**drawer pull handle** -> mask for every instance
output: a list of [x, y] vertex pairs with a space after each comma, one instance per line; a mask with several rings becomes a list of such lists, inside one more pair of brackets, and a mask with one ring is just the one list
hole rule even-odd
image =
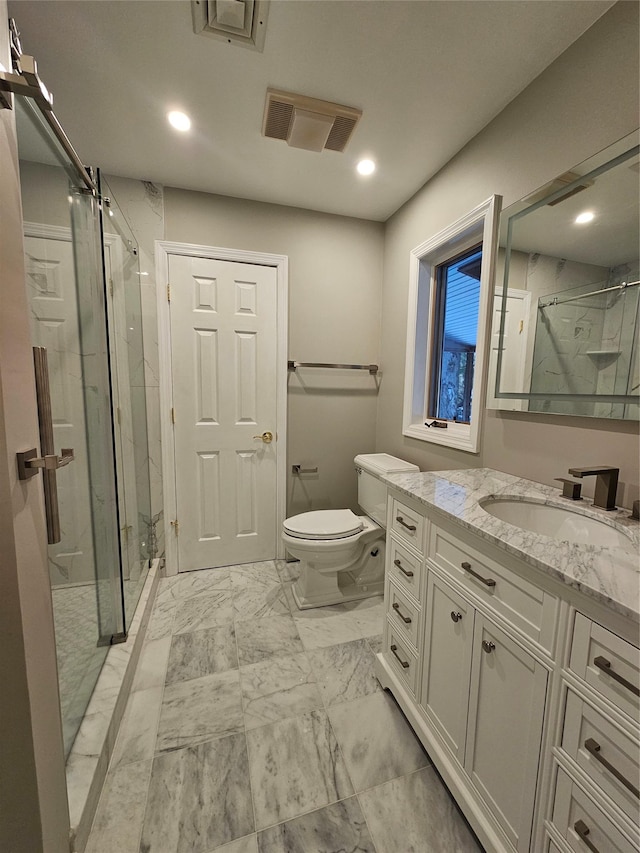
[[410, 624], [413, 620], [409, 617], [403, 615], [400, 611], [400, 606], [398, 602], [394, 602], [392, 607], [401, 618], [405, 624]]
[[414, 572], [406, 569], [402, 566], [401, 562], [399, 559], [395, 559], [394, 564], [407, 577], [412, 577], [414, 576]]
[[489, 654], [490, 653], [495, 649], [495, 645], [496, 644], [491, 641], [483, 640], [482, 643], [482, 647], [483, 651]]
[[462, 615], [460, 612], [452, 611], [451, 611], [450, 615], [453, 622], [457, 623], [458, 622], [462, 619]]
[[416, 525], [411, 525], [405, 522], [402, 516], [397, 516], [396, 521], [403, 526], [403, 527], [412, 532], [415, 532], [417, 528]]
[[397, 650], [398, 647], [394, 644], [390, 646], [390, 649], [394, 655], [401, 664], [404, 669], [409, 668], [410, 665], [409, 662], [405, 661], [398, 655]]
[[469, 573], [474, 577], [487, 586], [492, 588], [496, 586], [496, 580], [489, 578], [485, 578], [478, 573], [473, 570], [469, 562], [461, 562], [461, 568]]
[[594, 665], [611, 676], [615, 680], [636, 696], [640, 698], [640, 688], [636, 686], [616, 672], [611, 667], [611, 662], [602, 656], [598, 656], [593, 660]]
[[588, 838], [590, 830], [584, 821], [578, 820], [574, 825], [574, 829], [585, 846], [594, 853], [601, 853]]
[[600, 754], [601, 746], [592, 738], [588, 738], [584, 744], [585, 749], [592, 755], [594, 759], [606, 769], [632, 793], [636, 798], [640, 799], [640, 790], [630, 781], [614, 766]]

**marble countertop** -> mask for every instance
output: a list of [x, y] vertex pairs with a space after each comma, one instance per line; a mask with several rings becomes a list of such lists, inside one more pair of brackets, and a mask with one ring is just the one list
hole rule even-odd
[[[389, 474], [382, 478], [388, 485], [433, 509], [496, 546], [606, 605], [621, 615], [640, 623], [640, 522], [631, 519], [629, 510], [603, 511], [593, 507], [589, 499], [574, 503], [560, 497], [559, 488], [554, 488], [491, 469], [482, 468], [463, 470]], [[635, 547], [635, 553], [627, 553], [624, 549], [572, 543], [525, 530], [496, 518], [483, 509], [481, 504], [493, 496], [556, 506], [598, 519], [624, 532]]]

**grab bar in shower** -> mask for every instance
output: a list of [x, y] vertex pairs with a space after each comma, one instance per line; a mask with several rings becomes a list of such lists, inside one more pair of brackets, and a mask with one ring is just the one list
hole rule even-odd
[[345, 364], [327, 363], [303, 362], [288, 360], [288, 370], [295, 371], [298, 367], [309, 368], [322, 368], [348, 370], [366, 370], [372, 375], [376, 375], [380, 367], [376, 364]]

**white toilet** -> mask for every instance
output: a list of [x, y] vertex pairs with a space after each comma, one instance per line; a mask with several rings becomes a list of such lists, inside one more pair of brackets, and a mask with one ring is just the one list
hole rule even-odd
[[300, 576], [293, 586], [293, 594], [299, 609], [306, 609], [364, 598], [382, 593], [384, 582], [384, 553], [387, 485], [380, 480], [380, 475], [398, 472], [417, 472], [419, 467], [384, 453], [357, 455], [354, 461], [358, 479], [358, 503], [367, 515], [359, 516], [348, 509], [311, 511], [284, 520], [282, 538], [289, 553], [300, 560]]

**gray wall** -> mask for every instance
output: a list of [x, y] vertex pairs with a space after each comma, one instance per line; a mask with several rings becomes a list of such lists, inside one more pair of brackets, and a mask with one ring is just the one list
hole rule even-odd
[[402, 437], [402, 411], [410, 250], [466, 213], [494, 193], [502, 195], [505, 207], [638, 127], [638, 4], [620, 1], [563, 54], [387, 222], [385, 234], [381, 359], [385, 372], [378, 403], [376, 448], [410, 460], [425, 470], [487, 466], [549, 484], [571, 466], [597, 463], [620, 466], [622, 481], [617, 500], [627, 506], [639, 496], [639, 463], [638, 424], [582, 418], [485, 411], [480, 454], [470, 454]]
[[[376, 363], [379, 359], [383, 224], [286, 207], [170, 188], [165, 188], [165, 236], [167, 240], [288, 255], [289, 261], [289, 357], [296, 360], [342, 363]], [[319, 466], [319, 475], [299, 478], [288, 477], [287, 512], [291, 514], [318, 508], [347, 506], [357, 510], [356, 479], [351, 461], [357, 453], [374, 451], [377, 393], [376, 381], [366, 372], [318, 371], [302, 370], [288, 377], [288, 465]]]

